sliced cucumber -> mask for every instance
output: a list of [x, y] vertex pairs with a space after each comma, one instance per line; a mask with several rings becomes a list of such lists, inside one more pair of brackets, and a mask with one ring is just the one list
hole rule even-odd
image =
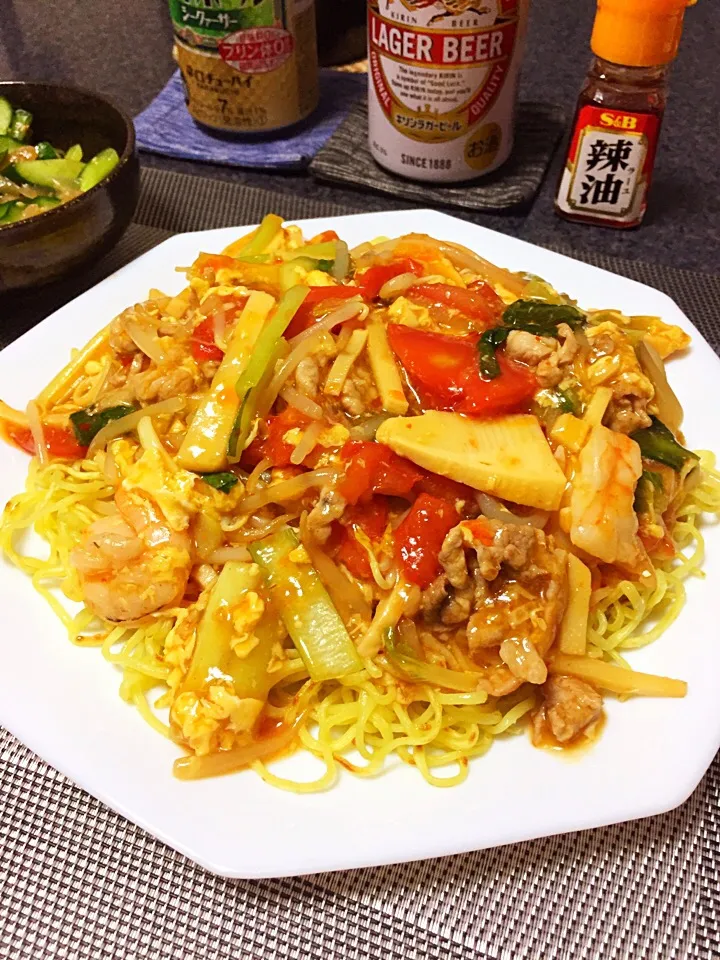
[[27, 202], [19, 201], [13, 201], [8, 204], [9, 208], [0, 223], [0, 224], [4, 225], [18, 221], [22, 218]]
[[92, 188], [111, 173], [120, 160], [116, 150], [111, 147], [101, 151], [97, 154], [86, 164], [79, 177], [78, 182], [80, 189], [84, 192]]
[[17, 140], [9, 136], [0, 134], [0, 152], [9, 152], [23, 145]]
[[68, 159], [75, 161], [81, 161], [83, 158], [83, 152], [82, 148], [80, 144], [74, 144], [66, 151], [65, 156]]
[[40, 196], [31, 201], [31, 203], [43, 209], [49, 209], [58, 206], [61, 202], [57, 197], [45, 196]]
[[12, 122], [13, 110], [12, 106], [6, 98], [0, 96], [0, 135], [6, 135]]
[[32, 121], [32, 114], [21, 108], [14, 109], [14, 111], [8, 131], [9, 135], [21, 141], [24, 141], [29, 132]]
[[58, 158], [58, 154], [54, 147], [47, 141], [38, 142], [35, 147], [37, 155], [37, 159], [41, 160], [56, 159]]
[[11, 204], [10, 201], [0, 204], [0, 222], [1, 224], [6, 215], [9, 211]]
[[67, 158], [60, 158], [56, 159], [19, 161], [14, 165], [17, 173], [27, 182], [39, 186], [54, 187], [58, 181], [74, 181], [83, 171], [83, 165], [81, 161], [71, 160]]

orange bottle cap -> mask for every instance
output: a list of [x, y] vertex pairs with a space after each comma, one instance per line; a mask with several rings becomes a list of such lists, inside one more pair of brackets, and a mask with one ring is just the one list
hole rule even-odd
[[591, 41], [591, 49], [597, 56], [616, 64], [628, 66], [654, 66], [669, 63], [676, 55], [680, 39], [687, 0], [599, 0]]

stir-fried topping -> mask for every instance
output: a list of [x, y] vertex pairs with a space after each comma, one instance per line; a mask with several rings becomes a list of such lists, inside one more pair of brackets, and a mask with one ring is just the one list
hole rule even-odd
[[220, 254], [202, 252], [186, 270], [187, 284], [173, 296], [156, 289], [114, 319], [23, 412], [0, 406], [4, 436], [39, 457], [27, 492], [5, 514], [3, 545], [14, 561], [24, 565], [11, 533], [33, 523], [48, 540], [67, 595], [85, 602], [84, 630], [97, 617], [104, 643], [125, 645], [123, 695], [149, 714], [148, 691], [164, 682], [172, 736], [192, 754], [176, 768], [186, 778], [262, 763], [299, 740], [333, 767], [353, 744], [373, 771], [391, 749], [418, 764], [432, 783], [431, 765], [461, 764], [488, 746], [491, 738], [531, 713], [534, 742], [568, 745], [593, 735], [602, 719], [602, 691], [681, 696], [682, 683], [648, 676], [606, 662], [612, 649], [636, 641], [649, 617], [664, 619], [684, 560], [677, 551], [698, 533], [688, 499], [701, 490], [703, 511], [720, 504], [713, 476], [683, 444], [680, 406], [665, 377], [664, 357], [687, 344], [681, 331], [653, 318], [583, 310], [544, 281], [505, 271], [459, 245], [416, 234], [364, 243], [352, 250], [331, 230], [309, 239], [274, 215]]

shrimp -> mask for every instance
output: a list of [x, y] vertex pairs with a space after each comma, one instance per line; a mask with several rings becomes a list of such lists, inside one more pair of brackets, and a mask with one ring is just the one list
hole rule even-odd
[[144, 496], [132, 495], [120, 488], [115, 497], [118, 514], [98, 519], [87, 530], [80, 545], [73, 550], [70, 560], [78, 572], [86, 605], [102, 619], [117, 622], [139, 619], [161, 608], [178, 602], [185, 591], [192, 565], [189, 533], [172, 530], [152, 500]]
[[602, 426], [594, 426], [587, 442], [579, 456], [578, 469], [572, 484], [570, 507], [571, 527], [570, 536], [574, 545], [605, 562], [635, 566], [643, 553], [637, 537], [638, 519], [634, 509], [635, 488], [643, 470], [639, 445], [629, 437]]

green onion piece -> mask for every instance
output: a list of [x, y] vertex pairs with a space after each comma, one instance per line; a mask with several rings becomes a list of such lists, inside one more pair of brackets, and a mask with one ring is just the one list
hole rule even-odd
[[497, 378], [501, 372], [495, 351], [505, 342], [510, 331], [503, 327], [497, 327], [484, 331], [480, 337], [477, 345], [479, 366], [483, 378], [489, 380]]
[[238, 482], [238, 478], [233, 472], [226, 471], [211, 473], [200, 473], [199, 476], [209, 485], [223, 493], [229, 493]]
[[248, 263], [268, 263], [271, 259], [270, 254], [259, 254], [255, 255], [243, 255], [233, 258], [241, 262]]
[[561, 323], [565, 323], [573, 329], [578, 329], [585, 321], [585, 316], [578, 308], [564, 304], [553, 304], [538, 300], [526, 300], [522, 299], [514, 302], [504, 309], [502, 321], [503, 325], [512, 329], [523, 330], [538, 336], [558, 337], [557, 328]]
[[21, 108], [16, 108], [13, 114], [11, 123], [7, 132], [10, 136], [20, 141], [24, 141], [29, 133], [33, 118], [31, 113]]
[[575, 392], [570, 388], [562, 389], [556, 388], [555, 393], [558, 400], [558, 406], [563, 412], [575, 414], [579, 414], [581, 409], [581, 404]]
[[70, 419], [76, 439], [81, 446], [88, 446], [99, 431], [112, 421], [120, 419], [137, 409], [135, 405], [122, 404], [99, 411], [94, 411], [92, 407], [84, 409], [70, 415]]
[[54, 147], [48, 141], [40, 141], [35, 147], [37, 159], [41, 160], [54, 159], [58, 159], [58, 154]]
[[242, 453], [256, 415], [257, 401], [264, 378], [272, 368], [283, 335], [288, 325], [310, 291], [307, 286], [296, 285], [286, 292], [279, 302], [275, 311], [257, 339], [253, 353], [245, 369], [236, 382], [236, 390], [242, 402], [228, 442], [228, 457], [236, 462]]
[[395, 633], [394, 629], [388, 629], [385, 638], [385, 650], [391, 665], [395, 666], [403, 676], [409, 680], [430, 683], [446, 689], [464, 692], [473, 692], [478, 690], [478, 675], [453, 670], [419, 660], [414, 655], [408, 646], [396, 643]]
[[643, 457], [665, 465], [679, 472], [689, 458], [698, 459], [697, 455], [681, 446], [677, 441], [670, 430], [656, 417], [651, 417], [652, 423], [650, 427], [635, 431], [630, 436], [638, 443]]
[[335, 261], [337, 254], [337, 243], [333, 241], [306, 245], [283, 254], [284, 259], [288, 260], [292, 260], [298, 257], [307, 257], [316, 260], [328, 260]]
[[316, 269], [324, 272], [329, 273], [333, 272], [334, 265], [334, 261], [330, 260], [323, 259], [316, 261]]
[[250, 554], [261, 569], [281, 617], [313, 680], [317, 682], [342, 677], [363, 667], [354, 645], [315, 568], [310, 563], [298, 563], [291, 559], [291, 554], [299, 545], [298, 537], [292, 529], [286, 526], [264, 540], [249, 545]]
[[655, 514], [654, 505], [655, 491], [662, 493], [663, 489], [662, 477], [657, 472], [649, 470], [643, 470], [635, 491], [634, 506], [635, 513], [649, 515], [654, 518]]
[[238, 251], [239, 258], [244, 258], [264, 254], [267, 248], [282, 227], [283, 219], [277, 215], [271, 214], [267, 214], [263, 219], [261, 223], [251, 236], [247, 243]]

